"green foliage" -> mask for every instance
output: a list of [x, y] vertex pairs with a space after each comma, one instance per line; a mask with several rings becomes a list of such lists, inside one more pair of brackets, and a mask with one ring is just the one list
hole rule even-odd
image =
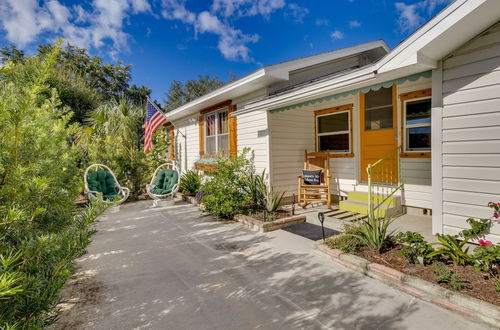
[[217, 160], [216, 170], [212, 174], [211, 178], [203, 184], [202, 189], [205, 193], [201, 201], [206, 211], [215, 216], [225, 219], [230, 219], [237, 214], [246, 212], [246, 208], [251, 202], [250, 196], [246, 192], [244, 188], [247, 181], [247, 176], [253, 167], [251, 159], [247, 157], [249, 150], [244, 150], [243, 153], [237, 156], [228, 157], [220, 156]]
[[77, 152], [70, 142], [77, 129], [76, 125], [70, 123], [71, 116], [67, 108], [62, 107], [57, 92], [48, 82], [55, 72], [59, 49], [57, 45], [42, 58], [36, 57], [7, 62], [0, 70], [0, 312], [0, 328], [43, 328], [54, 322], [60, 290], [74, 268], [73, 260], [82, 254], [93, 232], [90, 227], [95, 218], [108, 205], [94, 204], [80, 212], [75, 209], [75, 200], [81, 185], [77, 165]]
[[437, 237], [440, 243], [432, 243], [432, 245], [438, 245], [438, 248], [427, 255], [428, 258], [432, 258], [441, 255], [450, 258], [454, 264], [463, 266], [474, 263], [474, 258], [469, 253], [469, 247], [465, 247], [469, 240], [484, 235], [490, 226], [491, 220], [487, 219], [476, 220], [471, 218], [467, 220], [472, 229], [466, 229], [462, 231], [457, 235], [437, 234]]
[[203, 179], [203, 175], [199, 171], [195, 170], [189, 170], [181, 176], [180, 183], [179, 187], [181, 192], [186, 195], [191, 196], [195, 196], [200, 190], [202, 185]]
[[[262, 209], [264, 206], [265, 197], [267, 192], [267, 185], [265, 175], [265, 170], [260, 174], [256, 174], [253, 168], [244, 179], [243, 188], [248, 195], [251, 201], [250, 207], [254, 209]], [[253, 155], [252, 160], [253, 162]]]
[[396, 219], [392, 218], [385, 218], [379, 219], [373, 216], [370, 216], [361, 222], [357, 229], [357, 233], [353, 234], [348, 234], [357, 238], [363, 246], [366, 246], [372, 249], [380, 252], [391, 240], [392, 234], [388, 229], [389, 225]]
[[451, 279], [452, 272], [444, 263], [440, 262], [436, 262], [431, 265], [431, 269], [436, 275], [436, 279], [434, 280], [438, 283], [448, 283]]
[[187, 80], [185, 84], [179, 81], [175, 80], [171, 83], [164, 102], [165, 104], [165, 109], [167, 112], [175, 109], [218, 88], [224, 85], [224, 82], [220, 81], [217, 77], [211, 77], [208, 75], [203, 76], [199, 75], [197, 79]]
[[94, 163], [101, 163], [110, 167], [116, 175], [120, 184], [131, 189], [130, 199], [135, 199], [145, 191], [145, 186], [149, 181], [156, 167], [165, 162], [168, 144], [165, 131], [160, 129], [154, 135], [154, 149], [146, 155], [143, 151], [142, 135], [144, 116], [144, 108], [133, 104], [125, 98], [101, 106], [92, 112], [88, 120], [88, 126], [82, 127], [78, 133], [76, 143], [80, 151], [81, 163], [87, 165]]
[[466, 229], [462, 230], [459, 234], [459, 236], [468, 241], [469, 240], [478, 238], [484, 236], [484, 235], [490, 228], [491, 224], [491, 220], [489, 219], [481, 219], [477, 220], [473, 218], [470, 218], [465, 221], [471, 226], [471, 229]]
[[434, 280], [438, 283], [444, 283], [450, 285], [454, 289], [458, 291], [463, 289], [467, 287], [467, 283], [459, 273], [455, 273], [448, 268], [444, 263], [440, 262], [436, 262], [431, 265], [432, 270], [436, 275], [436, 279]]
[[471, 256], [468, 253], [469, 248], [468, 247], [464, 249], [464, 247], [467, 243], [467, 240], [461, 240], [458, 235], [447, 235], [437, 234], [437, 237], [440, 243], [430, 243], [433, 245], [438, 245], [438, 248], [434, 251], [430, 252], [426, 257], [431, 258], [441, 255], [445, 256], [451, 259], [454, 264], [459, 265], [464, 265], [471, 264], [473, 260]]
[[[73, 112], [72, 121], [83, 123], [90, 112], [101, 104], [127, 97], [134, 105], [142, 105], [151, 93], [150, 89], [144, 86], [128, 85], [131, 78], [131, 66], [119, 62], [115, 64], [105, 64], [100, 57], [89, 55], [87, 50], [67, 44], [63, 49], [59, 49], [55, 59], [55, 63], [46, 82], [48, 86], [56, 89], [62, 104]], [[21, 64], [26, 63], [28, 59], [22, 51], [13, 46], [0, 49], [0, 55], [4, 64], [8, 61]], [[36, 57], [42, 59], [51, 55], [54, 49], [54, 45], [40, 45]]]
[[453, 273], [451, 276], [449, 284], [453, 289], [458, 291], [463, 289], [467, 287], [467, 283], [460, 274], [456, 273]]
[[497, 277], [499, 276], [500, 260], [500, 244], [490, 245], [486, 245], [478, 247], [474, 250], [473, 257], [475, 261], [475, 268], [479, 271], [487, 272], [493, 276]]
[[281, 204], [281, 202], [285, 192], [283, 192], [275, 191], [272, 185], [269, 185], [265, 184], [261, 186], [261, 194], [263, 195], [264, 201], [264, 206], [267, 212], [272, 212], [270, 213], [277, 211]]
[[358, 226], [346, 225], [345, 224], [343, 234], [326, 240], [326, 244], [331, 248], [335, 249], [339, 249], [344, 252], [352, 254], [356, 253], [364, 245], [360, 239], [356, 236], [359, 234]]
[[407, 231], [398, 233], [394, 238], [395, 242], [402, 246], [401, 254], [411, 263], [415, 264], [420, 263], [419, 257], [423, 259], [423, 263], [426, 264], [430, 261], [426, 256], [434, 250], [431, 245], [427, 242], [421, 234], [414, 232]]

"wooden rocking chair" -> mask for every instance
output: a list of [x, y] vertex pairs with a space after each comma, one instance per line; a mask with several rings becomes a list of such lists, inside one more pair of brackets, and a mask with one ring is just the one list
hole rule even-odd
[[301, 207], [305, 208], [310, 202], [325, 202], [330, 209], [331, 205], [331, 177], [329, 167], [329, 152], [313, 152], [309, 153], [305, 149], [305, 155], [304, 170], [312, 171], [317, 170], [321, 170], [319, 178], [316, 177], [316, 181], [320, 184], [313, 184], [314, 178], [306, 178], [302, 175], [298, 176], [298, 204], [303, 203]]

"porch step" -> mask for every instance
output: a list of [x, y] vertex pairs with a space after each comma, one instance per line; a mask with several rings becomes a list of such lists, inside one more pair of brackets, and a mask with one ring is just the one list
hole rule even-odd
[[[339, 209], [343, 211], [347, 211], [361, 214], [368, 215], [368, 193], [364, 192], [349, 192], [348, 195], [347, 200], [341, 201], [339, 203]], [[401, 200], [399, 196], [392, 196], [385, 200], [382, 204], [377, 210], [375, 215], [378, 217], [387, 217], [396, 214], [401, 211]], [[381, 202], [386, 197], [379, 195], [375, 195], [374, 199], [375, 205]]]
[[355, 222], [363, 219], [367, 217], [364, 215], [357, 213], [349, 211], [347, 211], [341, 210], [337, 208], [325, 213], [325, 215], [342, 221], [349, 222]]

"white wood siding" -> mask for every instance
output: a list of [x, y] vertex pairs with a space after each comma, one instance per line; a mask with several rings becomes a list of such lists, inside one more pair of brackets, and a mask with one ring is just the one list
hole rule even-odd
[[[486, 206], [490, 201], [500, 202], [500, 25], [498, 24], [485, 33], [475, 38], [443, 60], [443, 67], [442, 156], [442, 210], [443, 232], [454, 233], [468, 226], [465, 221], [468, 217], [483, 218], [490, 218], [493, 212]], [[500, 225], [494, 224], [489, 238], [495, 241], [500, 241]]]
[[[357, 97], [346, 97], [335, 101], [302, 108], [275, 113], [269, 113], [269, 128], [271, 179], [273, 185], [286, 192], [286, 197], [297, 193], [297, 177], [301, 174], [304, 164], [304, 153], [306, 149], [310, 152], [315, 151], [315, 140], [314, 111], [353, 103], [352, 122], [354, 126], [353, 151], [357, 156], [359, 141], [356, 126], [359, 121]], [[357, 182], [358, 158], [333, 158], [329, 161], [332, 178], [332, 186], [334, 193], [352, 191]]]
[[257, 111], [237, 116], [237, 139], [238, 153], [242, 152], [244, 148], [249, 148], [253, 151], [255, 167], [258, 173], [261, 173], [264, 169], [269, 176], [269, 153], [268, 128], [267, 117], [268, 113], [264, 111]]
[[199, 115], [198, 114], [187, 117], [175, 122], [175, 160], [181, 171], [181, 173], [194, 168], [194, 164], [199, 158], [199, 127], [198, 125]]
[[[401, 174], [404, 185], [404, 190], [402, 204], [408, 206], [430, 209], [432, 208], [432, 191], [431, 182], [432, 178], [431, 171], [431, 158], [401, 158]], [[405, 143], [401, 134], [402, 130], [401, 126], [402, 122], [402, 106], [399, 95], [415, 91], [432, 88], [432, 78], [421, 78], [416, 81], [408, 81], [397, 86], [398, 100], [398, 128], [399, 144]]]

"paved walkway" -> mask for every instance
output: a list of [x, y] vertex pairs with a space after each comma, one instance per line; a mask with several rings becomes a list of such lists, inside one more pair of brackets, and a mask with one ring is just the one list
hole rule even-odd
[[66, 289], [66, 295], [78, 298], [76, 304], [64, 314], [56, 328], [89, 329], [288, 329], [482, 329], [486, 328], [458, 315], [415, 298], [331, 262], [311, 249], [313, 241], [284, 230], [263, 234], [250, 231], [236, 223], [220, 223], [200, 214], [194, 206], [184, 204], [151, 210], [149, 201], [121, 205], [119, 212], [105, 214], [97, 224], [97, 233], [85, 256], [78, 261], [81, 273]]

